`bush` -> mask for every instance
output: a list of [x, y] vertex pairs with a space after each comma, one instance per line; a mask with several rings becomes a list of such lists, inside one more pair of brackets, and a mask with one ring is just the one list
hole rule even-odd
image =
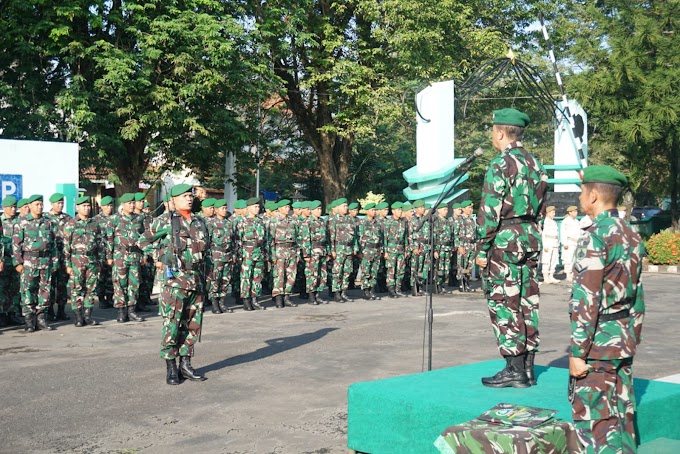
[[653, 235], [647, 241], [645, 245], [647, 250], [648, 258], [652, 264], [661, 265], [676, 265], [680, 264], [680, 232], [663, 231], [663, 232]]

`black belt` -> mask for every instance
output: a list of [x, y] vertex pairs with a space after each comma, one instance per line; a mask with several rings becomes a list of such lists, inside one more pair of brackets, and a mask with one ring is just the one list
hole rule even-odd
[[519, 224], [528, 223], [535, 223], [536, 219], [534, 217], [524, 216], [508, 219], [502, 219], [499, 224], [499, 228], [501, 228]]
[[326, 243], [318, 242], [312, 242], [312, 247], [315, 248], [324, 248], [326, 247]]
[[182, 270], [185, 271], [197, 271], [201, 269], [201, 268], [200, 264], [196, 263], [187, 263], [189, 264], [184, 263], [182, 267]]
[[31, 257], [51, 257], [50, 251], [26, 251], [25, 250], [24, 255]]
[[295, 245], [298, 243], [291, 241], [288, 241], [284, 242], [275, 242], [275, 245], [283, 245], [290, 246]]
[[242, 242], [241, 245], [244, 246], [253, 246], [258, 247], [262, 245], [262, 242]]
[[598, 320], [601, 323], [609, 321], [618, 320], [629, 317], [630, 313], [629, 309], [625, 309], [623, 310], [618, 312], [606, 314], [600, 314]]
[[143, 251], [137, 246], [129, 246], [124, 249], [128, 252], [135, 252], [140, 253]]
[[376, 249], [379, 248], [380, 244], [381, 243], [375, 243], [373, 244], [367, 244], [363, 246], [366, 248]]

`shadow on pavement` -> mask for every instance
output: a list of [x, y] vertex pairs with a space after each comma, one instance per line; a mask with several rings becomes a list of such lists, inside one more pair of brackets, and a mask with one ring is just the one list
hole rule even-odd
[[261, 348], [252, 352], [225, 359], [215, 363], [200, 368], [200, 372], [204, 373], [219, 370], [228, 367], [259, 360], [296, 348], [315, 341], [323, 337], [329, 333], [340, 328], [325, 328], [314, 332], [286, 337], [270, 339], [266, 341], [267, 346]]

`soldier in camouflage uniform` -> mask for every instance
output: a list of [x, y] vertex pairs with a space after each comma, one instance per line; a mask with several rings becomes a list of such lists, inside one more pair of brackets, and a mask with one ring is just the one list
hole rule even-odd
[[406, 225], [406, 236], [404, 256], [404, 277], [402, 281], [402, 290], [408, 295], [407, 291], [411, 290], [411, 276], [412, 252], [410, 242], [410, 237], [411, 235], [410, 230], [412, 226], [412, 221], [414, 214], [414, 209], [412, 205], [409, 201], [405, 201], [402, 207], [402, 216], [403, 220]]
[[407, 233], [407, 225], [406, 220], [402, 218], [402, 212], [403, 204], [397, 201], [392, 204], [392, 217], [385, 219], [383, 227], [383, 243], [384, 257], [386, 268], [386, 282], [389, 298], [405, 297], [406, 295], [401, 292], [401, 286], [404, 279], [405, 271], [405, 253]]
[[644, 248], [640, 236], [623, 220], [618, 218], [616, 203], [628, 181], [621, 173], [609, 166], [588, 166], [583, 172], [582, 192], [579, 198], [582, 209], [593, 220], [593, 224], [584, 231], [578, 242], [574, 266], [574, 280], [571, 302], [571, 329], [570, 374], [575, 380], [572, 408], [572, 414], [579, 439], [588, 453], [636, 453], [636, 444], [634, 423], [636, 408], [633, 386], [632, 365], [637, 346], [640, 342], [645, 309], [643, 286], [640, 281]]
[[290, 200], [284, 199], [277, 203], [278, 218], [273, 219], [270, 225], [270, 234], [271, 238], [270, 249], [272, 264], [273, 282], [272, 295], [275, 300], [277, 309], [285, 306], [292, 307], [298, 306], [291, 301], [290, 297], [297, 274], [297, 265], [299, 253], [298, 244], [298, 232], [297, 221], [289, 216], [290, 208]]
[[455, 243], [457, 251], [457, 278], [459, 282], [459, 291], [464, 292], [468, 292], [472, 291], [469, 284], [472, 270], [474, 264], [475, 246], [477, 234], [477, 225], [472, 217], [473, 209], [472, 201], [467, 200], [459, 204], [463, 211], [458, 220], [458, 229], [455, 236]]
[[356, 286], [364, 291], [364, 299], [369, 300], [381, 299], [375, 295], [374, 288], [377, 283], [378, 268], [380, 264], [380, 259], [383, 253], [383, 243], [384, 241], [381, 223], [376, 216], [376, 203], [369, 203], [363, 206], [366, 214], [366, 218], [358, 224], [358, 234], [357, 238], [359, 255], [361, 262], [358, 275], [361, 279], [357, 279]]
[[[148, 312], [146, 305], [152, 305], [151, 294], [152, 294], [156, 268], [155, 268], [153, 258], [145, 254], [142, 257], [140, 267], [140, 275], [139, 294], [136, 309], [141, 312]], [[148, 203], [145, 199], [145, 194], [140, 192], [134, 193], [134, 213], [141, 218], [144, 228], [144, 232], [148, 232], [150, 228], [153, 218], [150, 214], [143, 210]]]
[[459, 221], [462, 215], [462, 209], [459, 202], [452, 205], [452, 215], [449, 219], [453, 233], [454, 239], [454, 247], [452, 253], [450, 265], [449, 285], [453, 287], [460, 286], [460, 283], [457, 277], [458, 269], [457, 263], [458, 259], [457, 247], [455, 245], [457, 235], [460, 229]]
[[238, 223], [236, 232], [240, 249], [241, 264], [240, 283], [240, 293], [244, 301], [244, 310], [252, 310], [256, 308], [262, 310], [267, 309], [259, 303], [257, 299], [261, 292], [262, 286], [262, 277], [265, 264], [268, 259], [266, 247], [266, 231], [262, 220], [258, 217], [260, 205], [258, 197], [252, 197], [246, 201], [247, 217]]
[[226, 299], [230, 278], [232, 273], [233, 257], [232, 251], [233, 231], [233, 224], [226, 218], [227, 210], [226, 199], [215, 200], [214, 206], [215, 212], [215, 216], [208, 225], [208, 229], [210, 234], [210, 263], [211, 261], [210, 274], [207, 280], [208, 292], [208, 296], [212, 301], [212, 313], [231, 313], [234, 311], [226, 305]]
[[451, 293], [445, 288], [448, 278], [450, 262], [453, 246], [453, 231], [451, 223], [447, 217], [448, 213], [448, 205], [442, 202], [437, 208], [437, 216], [434, 221], [434, 253], [435, 263], [434, 270], [436, 271], [434, 292], [439, 293]]
[[310, 212], [311, 216], [304, 223], [300, 225], [299, 232], [301, 255], [305, 264], [306, 289], [310, 297], [310, 303], [314, 305], [318, 305], [322, 303], [327, 304], [328, 300], [323, 300], [320, 294], [326, 286], [327, 272], [326, 268], [328, 255], [327, 232], [326, 220], [321, 219], [321, 202], [317, 200], [309, 203]]
[[428, 258], [429, 250], [429, 223], [425, 219], [425, 203], [421, 200], [417, 200], [413, 205], [415, 212], [409, 222], [408, 228], [409, 234], [409, 246], [411, 254], [411, 287], [413, 296], [420, 296], [424, 295], [423, 288], [426, 270], [425, 263]]
[[232, 293], [235, 298], [237, 305], [243, 304], [245, 310], [250, 310], [250, 303], [244, 301], [240, 292], [241, 286], [242, 253], [241, 251], [240, 238], [238, 233], [240, 224], [245, 220], [246, 204], [246, 200], [238, 199], [234, 205], [234, 214], [229, 219], [232, 225], [232, 232], [234, 233], [233, 242], [233, 253], [234, 259], [233, 270], [231, 280]]
[[[151, 256], [162, 258], [155, 265], [165, 270], [159, 304], [159, 311], [163, 321], [160, 355], [166, 362], [166, 384], [178, 385], [180, 376], [189, 380], [202, 381], [206, 378], [194, 370], [191, 363], [195, 344], [200, 338], [203, 315], [203, 301], [205, 281], [204, 262], [209, 250], [209, 234], [205, 221], [191, 213], [193, 198], [193, 187], [187, 184], [179, 184], [169, 190], [176, 210], [160, 219], [157, 232], [152, 241], [158, 251]], [[179, 371], [175, 360], [180, 356]]]
[[20, 219], [27, 216], [30, 212], [30, 208], [28, 204], [28, 200], [27, 198], [23, 198], [17, 201], [17, 208], [19, 211], [18, 218]]
[[3, 212], [1, 216], [2, 230], [2, 262], [0, 270], [0, 327], [11, 325], [19, 326], [24, 324], [24, 320], [20, 317], [21, 311], [20, 288], [19, 276], [14, 267], [13, 262], [13, 247], [12, 243], [14, 227], [18, 221], [17, 212], [17, 199], [11, 195], [6, 197], [2, 202]]
[[328, 230], [330, 251], [334, 261], [332, 273], [332, 290], [334, 294], [335, 301], [341, 303], [352, 301], [346, 293], [349, 285], [349, 281], [352, 270], [352, 259], [358, 251], [357, 250], [355, 235], [355, 224], [352, 218], [347, 215], [348, 207], [347, 201], [344, 197], [333, 201], [335, 214], [331, 215], [328, 220]]
[[537, 275], [538, 260], [541, 249], [540, 221], [545, 211], [544, 201], [547, 188], [547, 175], [541, 163], [523, 147], [520, 141], [525, 128], [531, 122], [527, 115], [515, 109], [503, 109], [494, 111], [493, 146], [502, 153], [491, 160], [485, 177], [477, 220], [480, 236], [477, 248], [478, 254], [476, 262], [488, 275], [486, 286], [489, 311], [494, 332], [500, 352], [506, 360], [507, 366], [494, 376], [482, 378], [483, 385], [493, 387], [528, 387], [533, 380], [533, 360], [539, 344], [538, 319], [539, 291]]
[[[64, 195], [60, 193], [55, 193], [49, 199], [51, 206], [50, 212], [44, 214], [44, 217], [52, 221], [56, 240], [58, 255], [58, 265], [51, 277], [50, 301], [48, 309], [48, 314], [55, 320], [69, 320], [70, 318], [65, 313], [65, 307], [68, 299], [67, 288], [69, 277], [66, 271], [66, 266], [64, 258], [63, 245], [64, 240], [62, 234], [64, 225], [71, 219], [71, 216], [63, 211], [64, 203]], [[57, 311], [56, 315], [53, 313], [53, 304], [57, 304]]]
[[26, 331], [32, 332], [36, 329], [35, 322], [40, 329], [51, 330], [46, 318], [49, 303], [51, 275], [56, 269], [58, 264], [58, 255], [54, 225], [52, 221], [43, 216], [43, 195], [34, 195], [27, 199], [30, 212], [18, 221], [13, 232], [13, 262], [20, 277], [21, 304], [26, 327]]
[[[113, 307], [113, 291], [112, 268], [107, 259], [100, 262], [100, 270], [98, 274], [97, 287], [97, 293], [99, 300], [99, 309], [108, 309]], [[100, 239], [101, 241], [100, 249], [107, 252], [110, 248], [107, 244], [108, 238], [112, 237], [112, 227], [110, 223], [110, 219], [113, 213], [113, 198], [109, 196], [104, 196], [100, 202], [101, 212], [94, 216], [94, 220], [98, 223], [102, 234]]]
[[97, 280], [101, 262], [106, 260], [105, 254], [109, 251], [102, 249], [102, 231], [98, 222], [90, 217], [90, 198], [86, 196], [81, 196], [75, 202], [77, 213], [76, 217], [71, 219], [63, 227], [64, 249], [64, 255], [66, 266], [66, 270], [70, 277], [71, 299], [71, 308], [75, 315], [75, 326], [80, 327], [87, 325], [95, 325], [99, 323], [91, 318], [92, 313]]
[[142, 258], [142, 251], [138, 245], [145, 232], [143, 219], [134, 212], [134, 194], [126, 193], [121, 196], [119, 200], [122, 210], [121, 214], [111, 216], [111, 227], [107, 241], [109, 249], [107, 257], [113, 257], [112, 272], [114, 287], [114, 306], [118, 311], [117, 322], [122, 323], [129, 321], [145, 321], [145, 319], [137, 314], [135, 306], [139, 297], [140, 269]]

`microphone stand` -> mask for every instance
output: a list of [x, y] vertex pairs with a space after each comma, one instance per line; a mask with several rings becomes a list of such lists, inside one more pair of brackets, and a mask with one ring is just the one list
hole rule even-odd
[[[427, 289], [429, 290], [426, 297], [426, 313], [427, 335], [427, 354], [428, 358], [427, 365], [427, 371], [432, 371], [433, 321], [433, 286], [435, 270], [434, 269], [434, 227], [435, 213], [439, 204], [452, 193], [458, 183], [473, 164], [475, 159], [464, 163], [459, 167], [455, 168], [451, 175], [444, 185], [444, 187], [453, 180], [454, 184], [447, 190], [443, 191], [437, 201], [426, 215], [418, 230], [427, 222], [429, 225], [429, 237], [428, 241], [429, 249], [429, 264], [427, 282]], [[454, 181], [453, 176], [458, 176]]]

